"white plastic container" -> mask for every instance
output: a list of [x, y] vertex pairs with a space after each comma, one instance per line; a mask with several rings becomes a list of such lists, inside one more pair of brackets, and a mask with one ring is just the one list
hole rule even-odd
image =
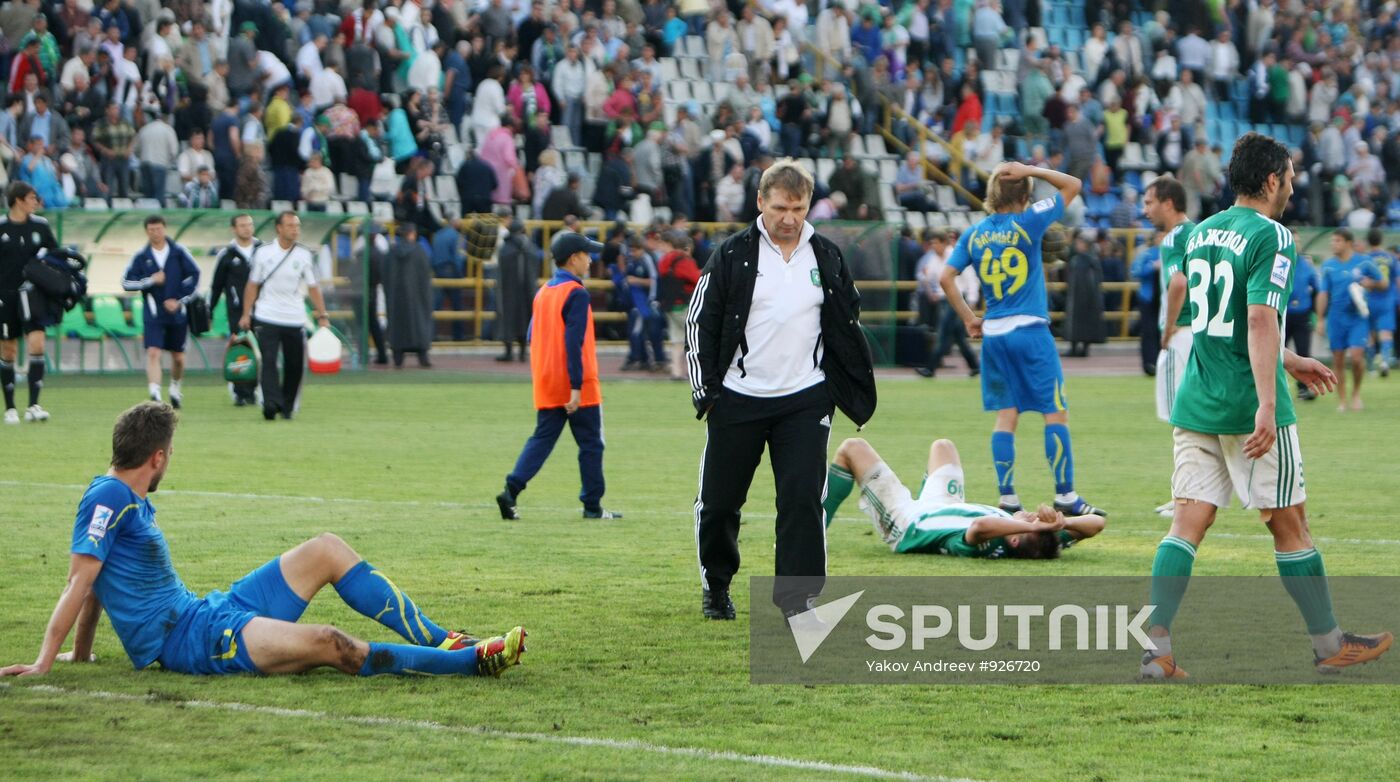
[[342, 346], [340, 341], [329, 328], [322, 327], [316, 330], [308, 342], [307, 353], [310, 370], [317, 374], [335, 374], [341, 370], [342, 362]]

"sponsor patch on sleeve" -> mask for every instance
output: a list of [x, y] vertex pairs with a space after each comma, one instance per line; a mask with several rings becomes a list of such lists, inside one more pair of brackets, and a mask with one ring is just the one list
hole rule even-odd
[[114, 513], [113, 509], [99, 504], [94, 509], [87, 532], [88, 536], [96, 541], [104, 538]]
[[1054, 198], [1052, 197], [1039, 201], [1032, 205], [1031, 210], [1037, 213], [1042, 213], [1052, 210], [1055, 204]]
[[1275, 260], [1270, 277], [1272, 283], [1279, 287], [1285, 287], [1288, 280], [1288, 276], [1291, 265], [1291, 260], [1283, 254], [1276, 254]]

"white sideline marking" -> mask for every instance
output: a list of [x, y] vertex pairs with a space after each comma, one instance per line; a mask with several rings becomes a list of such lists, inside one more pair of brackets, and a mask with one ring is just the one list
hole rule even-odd
[[[348, 504], [416, 507], [434, 507], [463, 510], [497, 510], [495, 503], [467, 503], [444, 501], [389, 500], [358, 498], [322, 497], [303, 495], [286, 495], [167, 489], [159, 492], [159, 496], [187, 496], [254, 500], [300, 502], [315, 504]], [[0, 487], [37, 488], [82, 492], [88, 485], [0, 480]], [[1400, 546], [1400, 539], [1366, 539], [1314, 537], [1314, 541], [1326, 544], [1361, 545], [1383, 545]], [[1271, 535], [1218, 532], [1209, 532], [1209, 538], [1272, 541]], [[557, 507], [530, 506], [529, 510], [545, 514], [578, 513], [579, 507], [561, 508]], [[1119, 530], [1115, 528], [1112, 533], [1158, 537], [1165, 534], [1149, 530]], [[746, 518], [761, 520], [772, 520], [772, 515], [745, 513]], [[676, 510], [674, 515], [693, 518], [693, 510]], [[647, 511], [632, 511], [637, 515], [650, 515]]]
[[910, 780], [916, 782], [977, 782], [972, 779], [922, 775], [868, 766], [837, 764], [772, 756], [662, 745], [639, 741], [499, 730], [487, 727], [456, 726], [432, 721], [368, 716], [342, 715], [327, 712], [218, 701], [167, 699], [152, 695], [140, 695], [102, 691], [82, 691], [41, 684], [20, 686], [0, 682], [1, 687], [16, 693], [38, 692], [112, 701], [176, 705], [180, 707], [346, 723], [360, 726], [423, 730], [506, 740], [583, 747], [592, 747], [693, 758], [710, 761], [726, 761], [761, 766], [785, 768], [879, 779]]

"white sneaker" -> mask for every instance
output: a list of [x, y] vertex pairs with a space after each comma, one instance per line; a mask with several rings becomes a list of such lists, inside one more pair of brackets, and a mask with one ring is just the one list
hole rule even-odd
[[1174, 514], [1175, 503], [1172, 500], [1159, 506], [1154, 511], [1160, 516], [1171, 518]]
[[3, 421], [6, 425], [18, 425], [20, 422], [20, 417], [18, 411], [14, 408], [5, 409]]
[[50, 414], [39, 405], [35, 404], [28, 407], [24, 415], [25, 421], [40, 422], [44, 422], [50, 419]]

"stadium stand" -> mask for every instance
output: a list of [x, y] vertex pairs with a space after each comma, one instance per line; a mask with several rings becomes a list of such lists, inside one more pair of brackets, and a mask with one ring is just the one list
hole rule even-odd
[[[177, 208], [192, 203], [225, 209], [292, 209], [390, 230], [397, 220], [413, 219], [430, 233], [467, 215], [496, 212], [528, 220], [537, 242], [560, 225], [549, 196], [577, 174], [580, 219], [694, 223], [712, 238], [753, 217], [752, 186], [771, 157], [796, 156], [817, 177], [817, 201], [836, 191], [846, 197], [834, 218], [960, 230], [978, 219], [987, 172], [1004, 158], [1058, 166], [1086, 180], [1084, 200], [1067, 210], [1066, 228], [1111, 230], [1130, 260], [1146, 234], [1138, 199], [1154, 177], [1171, 172], [1186, 183], [1195, 219], [1229, 201], [1221, 176], [1232, 139], [1254, 129], [1295, 147], [1296, 194], [1286, 219], [1293, 224], [1370, 226], [1400, 215], [1400, 135], [1388, 131], [1400, 118], [1400, 69], [1394, 66], [1395, 19], [1386, 7], [1309, 0], [1288, 4], [1236, 3], [1222, 9], [1191, 0], [1073, 4], [1070, 0], [872, 3], [778, 0], [712, 3], [705, 17], [671, 17], [668, 2], [403, 1], [310, 0], [265, 4], [128, 0], [96, 6], [78, 2], [8, 2], [0, 12], [9, 110], [0, 114], [0, 158], [5, 176], [34, 183], [52, 212], [103, 213]], [[64, 238], [92, 254], [94, 293], [113, 293], [120, 268], [142, 241], [138, 230], [81, 236], [71, 229]], [[748, 200], [738, 214], [719, 211], [715, 186], [733, 164], [742, 167]], [[488, 336], [490, 251], [479, 254], [474, 338]], [[313, 155], [323, 158], [332, 174], [326, 200], [310, 199], [302, 172]], [[431, 164], [429, 175], [405, 187], [405, 174], [419, 158]], [[218, 195], [195, 203], [203, 175]]]

